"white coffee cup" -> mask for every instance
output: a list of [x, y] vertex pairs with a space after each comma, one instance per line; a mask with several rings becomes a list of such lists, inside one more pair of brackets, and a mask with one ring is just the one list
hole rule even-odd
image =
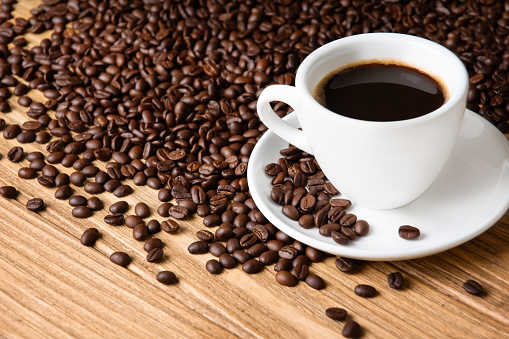
[[[400, 207], [410, 203], [426, 191], [441, 171], [452, 152], [465, 110], [469, 78], [466, 70], [460, 59], [443, 46], [422, 38], [394, 33], [371, 33], [352, 36], [333, 41], [319, 48], [306, 57], [298, 69], [294, 86], [272, 85], [263, 90], [258, 100], [257, 108], [260, 119], [269, 129], [288, 142], [315, 156], [322, 170], [334, 186], [355, 204], [371, 209], [390, 209]], [[397, 121], [366, 121], [345, 117], [330, 111], [315, 100], [313, 95], [316, 85], [330, 72], [347, 65], [373, 59], [378, 60], [395, 60], [415, 68], [437, 79], [444, 85], [448, 95], [447, 101], [434, 111], [416, 118]], [[292, 127], [277, 116], [269, 104], [275, 101], [285, 102], [294, 109], [303, 130]]]

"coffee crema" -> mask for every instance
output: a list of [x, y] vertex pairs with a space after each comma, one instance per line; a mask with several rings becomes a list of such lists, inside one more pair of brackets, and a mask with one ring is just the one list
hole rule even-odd
[[395, 121], [411, 119], [430, 113], [442, 106], [447, 101], [448, 95], [446, 87], [438, 80], [432, 76], [418, 69], [396, 61], [371, 60], [353, 64], [335, 70], [326, 75], [318, 84], [314, 91], [314, 97], [321, 105], [338, 114], [355, 119], [370, 121]]

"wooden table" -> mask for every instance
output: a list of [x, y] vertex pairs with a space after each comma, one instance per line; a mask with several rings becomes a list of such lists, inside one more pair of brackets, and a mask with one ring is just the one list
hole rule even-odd
[[[355, 274], [345, 274], [336, 269], [333, 256], [311, 266], [311, 271], [323, 277], [328, 285], [319, 292], [302, 283], [292, 288], [282, 286], [275, 282], [273, 268], [269, 267], [255, 275], [247, 275], [238, 267], [216, 276], [206, 272], [205, 263], [212, 255], [189, 255], [187, 246], [195, 239], [195, 231], [204, 228], [199, 217], [182, 223], [182, 230], [174, 236], [163, 232], [157, 235], [166, 242], [164, 262], [156, 264], [147, 263], [141, 243], [132, 238], [132, 231], [125, 226], [113, 227], [102, 222], [107, 209], [97, 212], [89, 219], [73, 219], [68, 202], [54, 199], [54, 189], [44, 189], [35, 180], [23, 180], [17, 177], [17, 170], [28, 163], [12, 164], [5, 156], [10, 148], [18, 144], [16, 140], [0, 140], [0, 185], [13, 185], [22, 193], [14, 200], [0, 199], [0, 337], [63, 338], [67, 337], [144, 338], [152, 337], [199, 338], [278, 338], [285, 337], [308, 338], [340, 338], [344, 322], [334, 321], [325, 316], [325, 308], [342, 306], [363, 328], [363, 338], [509, 338], [509, 213], [489, 230], [470, 242], [441, 254], [421, 259], [393, 262], [367, 262]], [[153, 209], [153, 217], [163, 220], [154, 212], [158, 205], [157, 192], [147, 187], [136, 187], [134, 194], [126, 198], [132, 208], [137, 201], [146, 201]], [[103, 235], [94, 247], [81, 246], [79, 239], [87, 227], [97, 227]], [[26, 109], [17, 105], [15, 98], [11, 98], [12, 113], [0, 115], [9, 123], [26, 121]], [[363, 299], [353, 294], [353, 287], [361, 283], [371, 284], [380, 292], [374, 299]], [[110, 263], [109, 254], [119, 250], [129, 253], [134, 260], [126, 269]], [[401, 271], [407, 281], [404, 290], [395, 290], [388, 287], [387, 273]], [[158, 283], [155, 276], [161, 270], [173, 270], [180, 279], [177, 285], [168, 286]], [[462, 285], [467, 278], [481, 282], [486, 294], [480, 297], [471, 295], [463, 290]], [[44, 212], [36, 213], [26, 211], [25, 202], [32, 197], [42, 197], [48, 206]], [[14, 15], [28, 17], [27, 13], [38, 1], [24, 1], [17, 5]], [[101, 193], [100, 197], [108, 207], [115, 200], [111, 193]], [[27, 39], [34, 44], [48, 34], [36, 36], [28, 34]], [[26, 152], [44, 148], [35, 144], [23, 145]], [[43, 101], [42, 94], [31, 91], [30, 97]], [[88, 196], [82, 189], [78, 188], [74, 192]]]

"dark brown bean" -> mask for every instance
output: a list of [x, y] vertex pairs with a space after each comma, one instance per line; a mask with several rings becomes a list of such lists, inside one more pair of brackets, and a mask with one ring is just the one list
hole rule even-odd
[[420, 235], [420, 230], [417, 228], [413, 226], [408, 225], [404, 225], [399, 227], [398, 233], [401, 238], [408, 240], [412, 240], [417, 239]]
[[346, 310], [342, 308], [335, 307], [331, 307], [331, 308], [326, 309], [325, 314], [330, 318], [334, 320], [340, 321], [345, 320], [348, 314]]
[[81, 239], [81, 243], [86, 246], [93, 246], [99, 237], [100, 234], [97, 228], [89, 228], [82, 234]]
[[131, 259], [129, 255], [127, 253], [118, 251], [119, 252], [115, 252], [110, 255], [110, 261], [120, 266], [124, 267], [128, 266], [131, 261]]
[[18, 193], [17, 189], [15, 187], [6, 185], [7, 186], [1, 186], [0, 189], [0, 195], [1, 195], [5, 198], [10, 199], [14, 199], [17, 197]]
[[156, 276], [157, 281], [163, 284], [168, 285], [172, 285], [177, 283], [178, 281], [178, 279], [174, 272], [168, 271], [160, 271]]

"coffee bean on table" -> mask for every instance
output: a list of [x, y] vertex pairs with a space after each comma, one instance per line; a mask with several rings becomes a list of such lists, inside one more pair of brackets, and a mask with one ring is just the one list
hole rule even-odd
[[37, 212], [41, 211], [45, 209], [45, 204], [42, 198], [33, 198], [29, 200], [28, 200], [26, 204], [26, 208], [31, 211], [36, 212]]
[[144, 240], [148, 235], [148, 229], [146, 225], [142, 224], [137, 224], [133, 229], [133, 238], [136, 240]]
[[97, 240], [99, 236], [99, 231], [95, 228], [87, 228], [89, 229], [85, 230], [81, 237], [81, 243], [86, 246], [90, 246], [94, 245]]
[[149, 262], [156, 262], [161, 260], [164, 254], [162, 249], [160, 248], [153, 248], [153, 249], [149, 251], [146, 257], [146, 260]]
[[125, 201], [117, 201], [110, 206], [109, 209], [110, 212], [115, 214], [120, 213], [126, 213], [129, 208], [129, 204]]
[[483, 289], [482, 287], [477, 281], [468, 279], [470, 280], [465, 281], [463, 285], [464, 290], [469, 293], [477, 296], [483, 294]]
[[87, 218], [91, 216], [92, 216], [93, 212], [89, 207], [85, 206], [75, 206], [72, 211], [72, 215], [77, 218]]
[[166, 220], [160, 223], [160, 225], [162, 230], [168, 233], [175, 233], [179, 231], [179, 225], [176, 221], [172, 220]]
[[348, 320], [345, 324], [342, 331], [342, 335], [347, 338], [356, 338], [360, 337], [361, 333], [361, 329], [360, 325], [356, 322], [352, 320]]
[[164, 244], [159, 238], [152, 238], [148, 240], [147, 240], [144, 245], [144, 249], [146, 252], [150, 252], [152, 249], [157, 248], [161, 248], [165, 245]]
[[123, 214], [119, 213], [115, 214], [107, 215], [104, 217], [104, 222], [110, 225], [116, 226], [121, 225], [123, 225], [125, 221], [124, 216]]
[[188, 247], [188, 249], [189, 253], [194, 254], [201, 254], [208, 253], [209, 249], [209, 246], [207, 242], [201, 240], [191, 243]]
[[144, 202], [140, 202], [135, 205], [135, 214], [141, 218], [145, 218], [149, 216], [150, 216], [150, 210], [149, 206], [145, 203]]
[[85, 197], [80, 195], [74, 195], [69, 198], [69, 204], [74, 207], [79, 206], [86, 206], [88, 201], [89, 200]]
[[196, 235], [198, 239], [204, 241], [209, 242], [213, 241], [214, 237], [214, 233], [211, 232], [207, 230], [200, 230], [198, 231], [197, 231]]
[[297, 285], [298, 281], [294, 275], [287, 271], [282, 270], [282, 271], [277, 272], [275, 276], [277, 282], [282, 285], [291, 287]]
[[69, 199], [71, 196], [73, 192], [72, 188], [68, 185], [62, 185], [56, 190], [54, 195], [56, 199], [62, 200]]
[[22, 147], [18, 146], [12, 148], [8, 151], [7, 156], [8, 160], [14, 163], [21, 162], [19, 161], [23, 160], [24, 155], [24, 151]]
[[400, 289], [403, 287], [404, 283], [404, 279], [401, 273], [399, 272], [392, 272], [394, 273], [390, 273], [387, 278], [389, 287], [393, 288], [394, 289]]
[[131, 260], [130, 256], [126, 253], [124, 252], [119, 251], [112, 253], [110, 256], [110, 261], [120, 266], [124, 267], [128, 266], [131, 261]]
[[317, 289], [315, 290], [320, 290], [324, 288], [325, 288], [325, 282], [320, 276], [313, 274], [308, 274], [306, 278], [305, 279], [305, 283], [312, 288]]
[[15, 187], [6, 185], [7, 186], [1, 186], [0, 189], [0, 195], [1, 195], [5, 198], [10, 199], [15, 199], [18, 193], [17, 189]]
[[168, 271], [160, 271], [156, 276], [157, 281], [163, 284], [168, 285], [172, 285], [177, 283], [178, 281], [178, 279], [174, 272]]
[[341, 271], [345, 273], [349, 273], [353, 272], [355, 268], [355, 264], [352, 259], [347, 258], [343, 257], [340, 257], [336, 259], [335, 264], [337, 268]]
[[212, 274], [219, 274], [223, 271], [223, 267], [219, 261], [215, 259], [211, 259], [206, 262], [206, 269]]
[[342, 308], [335, 307], [331, 307], [331, 308], [326, 309], [325, 314], [331, 319], [340, 321], [345, 320], [348, 314], [346, 310]]
[[376, 289], [373, 287], [369, 285], [364, 284], [360, 284], [356, 286], [355, 286], [354, 290], [355, 294], [361, 297], [366, 298], [370, 298], [374, 297], [377, 293]]
[[409, 240], [417, 239], [420, 235], [420, 230], [416, 227], [408, 225], [404, 225], [399, 227], [398, 233], [400, 237], [404, 239]]
[[87, 206], [93, 211], [98, 211], [104, 208], [104, 204], [100, 198], [93, 196], [95, 197], [90, 197], [87, 202]]
[[261, 262], [255, 259], [250, 259], [242, 264], [242, 270], [247, 273], [250, 274], [254, 274], [258, 273], [262, 271], [264, 266]]
[[219, 261], [223, 267], [227, 269], [231, 269], [237, 266], [237, 260], [231, 255], [227, 253], [223, 253], [219, 255]]

